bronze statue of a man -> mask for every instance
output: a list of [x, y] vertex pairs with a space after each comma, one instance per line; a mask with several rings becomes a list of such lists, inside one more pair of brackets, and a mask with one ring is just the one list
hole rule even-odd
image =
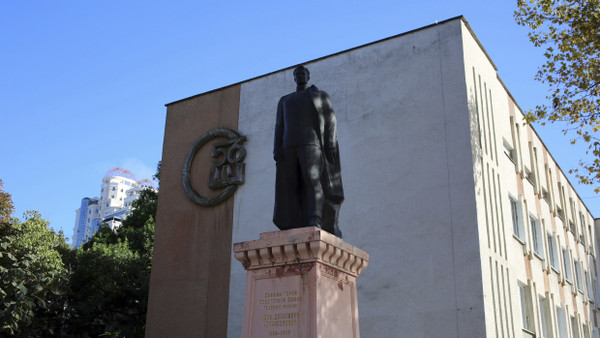
[[328, 94], [313, 85], [308, 87], [310, 72], [303, 65], [294, 70], [294, 79], [297, 85], [296, 92], [283, 96], [278, 103], [275, 131], [274, 148], [274, 159], [276, 163], [276, 186], [273, 222], [281, 230], [310, 226], [316, 226], [342, 238], [338, 225], [339, 208], [344, 199], [341, 175], [339, 152], [337, 137], [336, 120]]

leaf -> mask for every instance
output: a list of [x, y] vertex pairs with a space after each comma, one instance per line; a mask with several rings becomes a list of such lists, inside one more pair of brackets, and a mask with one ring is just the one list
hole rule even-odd
[[[572, 145], [579, 139], [588, 143], [596, 138], [595, 133], [600, 131], [600, 109], [600, 40], [600, 0], [573, 1], [543, 0], [531, 0], [527, 2], [518, 0], [514, 15], [517, 24], [529, 28], [528, 38], [537, 47], [544, 47], [546, 62], [538, 68], [535, 79], [547, 85], [550, 92], [547, 103], [538, 105], [526, 114], [525, 123], [539, 122], [543, 126], [546, 121], [563, 123], [568, 126], [563, 131], [566, 136], [567, 130], [573, 130], [580, 138], [571, 140]], [[600, 165], [593, 165], [585, 175], [577, 176], [581, 183], [600, 185]], [[592, 159], [590, 154], [582, 154], [586, 164], [599, 157], [600, 153], [594, 151]]]

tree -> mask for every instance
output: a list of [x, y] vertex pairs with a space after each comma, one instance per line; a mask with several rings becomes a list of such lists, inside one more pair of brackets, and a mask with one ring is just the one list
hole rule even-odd
[[67, 271], [63, 263], [64, 259], [63, 255], [71, 251], [62, 233], [56, 233], [48, 227], [49, 223], [36, 211], [29, 211], [25, 213], [23, 222], [16, 218], [11, 218], [13, 207], [11, 195], [2, 191], [2, 182], [0, 179], [0, 336], [11, 335], [31, 337], [44, 337], [50, 335], [62, 335], [62, 329], [65, 319], [63, 311], [66, 305], [67, 279]]
[[76, 252], [75, 266], [70, 281], [71, 295], [69, 299], [70, 311], [69, 331], [73, 334], [85, 334], [93, 336], [106, 335], [137, 337], [144, 334], [154, 236], [156, 208], [158, 194], [154, 190], [144, 189], [137, 200], [133, 202], [133, 210], [115, 233], [107, 226], [102, 226], [95, 235]]
[[115, 244], [97, 242], [87, 249], [80, 249], [77, 253], [77, 266], [71, 278], [70, 284], [72, 293], [69, 302], [72, 309], [72, 314], [69, 324], [69, 329], [72, 334], [81, 334], [95, 336], [106, 334], [121, 335], [129, 337], [136, 336], [143, 336], [147, 298], [147, 287], [146, 276], [149, 269], [140, 255], [132, 251], [126, 241], [120, 241]]
[[61, 250], [69, 250], [64, 237], [48, 228], [48, 222], [44, 220], [38, 212], [29, 211], [24, 214], [24, 223], [15, 218], [9, 224], [0, 228], [0, 334], [33, 337], [37, 337], [60, 334], [63, 322], [62, 316], [65, 305], [65, 296], [67, 288], [67, 273], [62, 260]]
[[144, 333], [152, 255], [158, 193], [150, 189], [143, 190], [137, 200], [133, 202], [133, 211], [116, 232], [103, 225], [90, 241], [77, 250], [68, 247], [62, 233], [55, 234], [37, 211], [25, 212], [24, 222], [12, 217], [13, 205], [10, 194], [3, 192], [0, 179], [0, 336], [46, 337], [51, 336], [85, 337], [89, 336], [142, 337]]
[[160, 177], [162, 161], [159, 161], [157, 164], [157, 168], [156, 172], [153, 176], [153, 179], [157, 181], [160, 181]]
[[[543, 126], [547, 122], [564, 122], [566, 126], [562, 132], [574, 131], [575, 135], [571, 142], [584, 141], [588, 147], [586, 154], [594, 156], [592, 161], [580, 161], [580, 169], [571, 169], [570, 173], [575, 173], [581, 183], [600, 185], [600, 138], [595, 134], [600, 128], [600, 0], [518, 0], [518, 7], [515, 13], [515, 19], [518, 24], [530, 28], [529, 39], [537, 47], [545, 47], [546, 63], [539, 68], [535, 79], [548, 85], [549, 91], [547, 98], [550, 105], [539, 105], [525, 115], [528, 123], [540, 121]], [[600, 193], [600, 187], [594, 190]]]
[[11, 195], [3, 191], [3, 183], [0, 178], [0, 226], [7, 225], [10, 223], [10, 218], [12, 213], [14, 209], [12, 200]]

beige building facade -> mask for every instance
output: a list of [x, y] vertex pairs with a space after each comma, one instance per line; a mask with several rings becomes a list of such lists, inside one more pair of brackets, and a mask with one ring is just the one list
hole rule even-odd
[[523, 125], [522, 111], [497, 76], [495, 67], [474, 39], [468, 37], [464, 40], [465, 58], [465, 71], [471, 115], [473, 159], [483, 286], [485, 298], [486, 328], [487, 336], [508, 337], [597, 337], [597, 303], [595, 294], [597, 274], [595, 266], [596, 246], [593, 217], [539, 137], [531, 127]]

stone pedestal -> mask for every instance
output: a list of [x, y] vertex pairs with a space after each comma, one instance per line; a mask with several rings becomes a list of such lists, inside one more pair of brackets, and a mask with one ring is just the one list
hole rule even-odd
[[308, 227], [290, 230], [262, 233], [259, 240], [238, 243], [234, 244], [235, 258], [241, 262], [247, 271], [247, 279], [242, 334], [244, 338], [287, 337], [359, 337], [359, 329], [356, 279], [362, 270], [367, 267], [369, 256], [366, 252], [346, 243], [341, 239], [315, 227]]

